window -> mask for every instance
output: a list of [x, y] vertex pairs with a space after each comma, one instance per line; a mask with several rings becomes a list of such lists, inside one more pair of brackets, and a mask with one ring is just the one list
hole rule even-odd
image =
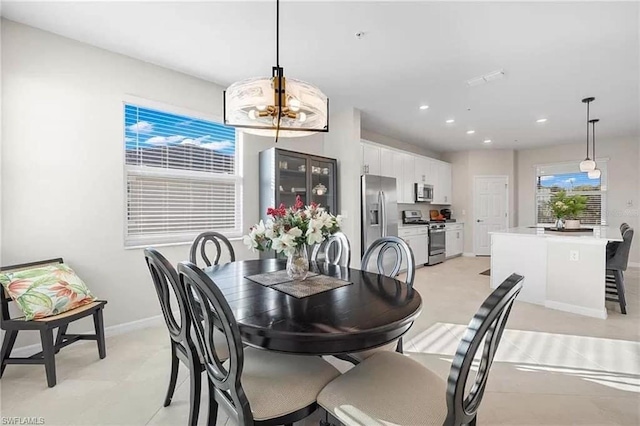
[[601, 171], [601, 177], [597, 179], [589, 179], [588, 174], [579, 170], [579, 162], [542, 165], [536, 167], [536, 224], [554, 224], [556, 219], [547, 205], [554, 193], [564, 190], [569, 194], [585, 195], [587, 199], [587, 207], [578, 218], [584, 224], [606, 224], [606, 195], [607, 187], [606, 183], [607, 169], [606, 161], [598, 159], [598, 167]]
[[201, 231], [218, 231], [230, 237], [241, 236], [241, 199], [242, 181], [239, 169], [239, 152], [235, 130], [218, 123], [194, 116], [187, 116], [130, 104], [124, 104], [124, 137], [125, 157], [126, 205], [125, 246], [136, 246], [153, 244], [189, 242]]

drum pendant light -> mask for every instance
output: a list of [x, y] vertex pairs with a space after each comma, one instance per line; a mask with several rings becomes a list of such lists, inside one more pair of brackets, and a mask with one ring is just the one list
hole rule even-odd
[[[599, 119], [593, 119], [588, 122], [592, 124], [593, 151], [592, 149], [592, 151], [594, 162], [596, 158], [595, 149], [596, 143], [595, 126], [598, 121], [599, 123]], [[593, 170], [588, 172], [588, 178], [591, 179], [599, 179], [601, 176], [601, 172], [597, 167]]]
[[590, 103], [596, 99], [593, 97], [589, 97], [582, 99], [582, 103], [586, 103], [587, 107], [587, 139], [586, 137], [587, 145], [587, 151], [586, 158], [580, 164], [580, 172], [589, 172], [595, 170], [596, 166], [596, 162], [589, 157], [589, 119], [590, 121], [589, 113], [589, 109]]
[[277, 143], [278, 137], [295, 137], [304, 136], [317, 132], [328, 132], [328, 99], [319, 88], [309, 83], [294, 79], [285, 78], [283, 70], [279, 62], [279, 21], [280, 1], [276, 0], [276, 64], [272, 69], [272, 77], [263, 77], [251, 78], [234, 83], [228, 87], [223, 96], [224, 121], [225, 125], [244, 129], [245, 132], [264, 136], [274, 136]]

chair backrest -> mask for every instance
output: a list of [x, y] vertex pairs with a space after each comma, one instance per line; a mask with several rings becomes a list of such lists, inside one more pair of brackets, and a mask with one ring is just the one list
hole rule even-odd
[[324, 254], [324, 261], [329, 264], [347, 267], [350, 265], [351, 253], [350, 243], [346, 235], [341, 232], [336, 232], [320, 244], [316, 244], [312, 250], [311, 261], [313, 262], [317, 262], [320, 255]]
[[[180, 275], [180, 282], [187, 296], [187, 302], [190, 314], [193, 321], [197, 343], [203, 357], [204, 365], [210, 380], [215, 385], [215, 400], [224, 407], [230, 417], [234, 418], [236, 424], [243, 425], [253, 424], [253, 418], [248, 400], [241, 385], [241, 380], [244, 358], [240, 331], [234, 316], [224, 296], [216, 284], [196, 265], [190, 262], [181, 262], [178, 266], [178, 271]], [[222, 332], [226, 338], [229, 351], [228, 364], [224, 365], [216, 349], [213, 335], [216, 330]]]
[[[0, 273], [8, 273], [21, 271], [36, 268], [43, 267], [48, 265], [64, 263], [62, 258], [54, 258], [56, 259], [51, 259], [39, 261], [0, 267]], [[9, 304], [12, 300], [5, 288], [0, 285], [0, 321], [10, 320], [11, 319], [9, 311]]]
[[[492, 363], [513, 303], [522, 288], [522, 281], [524, 277], [513, 273], [499, 287], [495, 289], [483, 303], [472, 319], [458, 347], [453, 361], [448, 380], [446, 397], [448, 411], [445, 426], [458, 426], [470, 424], [475, 424], [475, 417], [483, 396], [490, 368]], [[466, 386], [475, 354], [483, 346], [480, 362], [476, 376], [472, 386], [467, 394]]]
[[[186, 298], [182, 287], [179, 282], [178, 274], [170, 262], [161, 254], [156, 250], [152, 248], [148, 248], [144, 250], [144, 254], [160, 304], [162, 312], [171, 338], [174, 342], [190, 346], [191, 342], [190, 332], [191, 320], [186, 303]], [[176, 319], [171, 303], [171, 299], [172, 293], [177, 302], [180, 318]]]
[[[222, 247], [220, 243], [221, 242], [226, 246], [229, 256], [231, 262], [235, 261], [235, 252], [229, 240], [223, 235], [217, 232], [209, 231], [200, 234], [195, 238], [191, 246], [189, 259], [191, 263], [198, 264], [198, 250], [200, 255], [200, 256], [207, 266], [217, 265], [219, 263], [222, 252]], [[215, 257], [213, 263], [207, 255], [207, 242], [212, 242], [215, 247]]]
[[370, 263], [372, 256], [376, 255], [374, 268], [377, 273], [395, 278], [399, 273], [404, 261], [406, 261], [406, 284], [412, 288], [415, 276], [415, 259], [412, 251], [405, 241], [397, 237], [384, 237], [374, 241], [367, 249], [364, 254], [362, 260], [361, 269], [365, 271], [371, 271]]
[[631, 249], [632, 241], [634, 234], [634, 229], [629, 226], [622, 232], [623, 241], [618, 244], [615, 249], [615, 253], [612, 258], [607, 261], [606, 268], [608, 269], [624, 271], [627, 269], [629, 258], [629, 254]]

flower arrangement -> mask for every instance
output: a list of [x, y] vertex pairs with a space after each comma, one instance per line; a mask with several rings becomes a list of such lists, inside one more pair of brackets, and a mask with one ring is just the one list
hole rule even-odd
[[587, 197], [582, 195], [567, 195], [566, 191], [560, 191], [551, 197], [551, 199], [548, 203], [548, 206], [557, 219], [575, 219], [587, 208]]
[[291, 257], [298, 248], [323, 242], [328, 236], [340, 230], [341, 219], [340, 215], [335, 216], [329, 213], [322, 207], [314, 202], [306, 207], [298, 195], [294, 205], [287, 208], [283, 203], [277, 208], [269, 208], [267, 212], [268, 218], [266, 222], [262, 220], [251, 228], [249, 234], [243, 237], [244, 242], [251, 250], [267, 251], [272, 249], [279, 253], [283, 253]]

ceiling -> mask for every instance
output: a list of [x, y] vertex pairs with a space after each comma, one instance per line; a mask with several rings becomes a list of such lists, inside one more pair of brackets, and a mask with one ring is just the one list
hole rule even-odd
[[[337, 2], [284, 1], [281, 5], [281, 61], [286, 75], [317, 84], [330, 98], [333, 105], [351, 105], [362, 110], [362, 127], [403, 141], [441, 151], [481, 148], [521, 148], [582, 141], [585, 136], [585, 106], [579, 101], [585, 96], [596, 96], [591, 115], [601, 119], [598, 128], [599, 140], [638, 136], [639, 99], [639, 5], [635, 2], [574, 2], [564, 3], [532, 2]], [[275, 58], [274, 2], [29, 2], [4, 1], [2, 13], [6, 18], [225, 85], [245, 77], [269, 75]], [[501, 69], [505, 71], [504, 79], [469, 88], [465, 81]], [[364, 31], [364, 37], [358, 40], [354, 33]], [[428, 110], [419, 110], [421, 104], [429, 104]], [[538, 118], [548, 118], [546, 123], [536, 123]], [[452, 117], [456, 121], [450, 125], [444, 122]]]

